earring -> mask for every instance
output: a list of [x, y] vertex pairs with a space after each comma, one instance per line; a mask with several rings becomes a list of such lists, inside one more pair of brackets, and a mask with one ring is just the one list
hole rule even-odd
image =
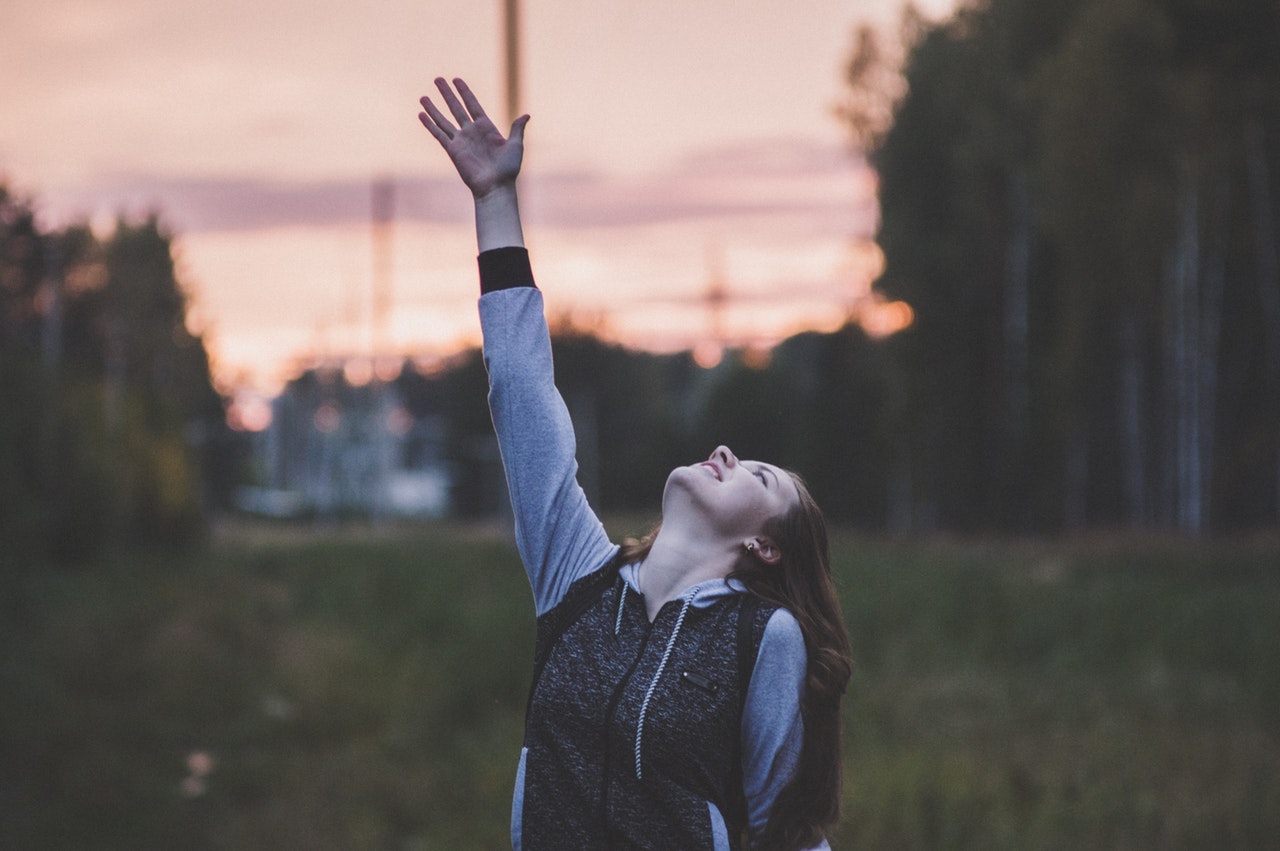
[[747, 541], [744, 545], [748, 553], [753, 554], [755, 553], [757, 546], [756, 541]]

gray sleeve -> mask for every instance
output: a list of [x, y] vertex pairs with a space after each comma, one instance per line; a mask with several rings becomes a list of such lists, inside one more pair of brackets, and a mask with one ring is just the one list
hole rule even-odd
[[526, 286], [489, 292], [479, 299], [485, 363], [489, 379], [489, 404], [503, 462], [515, 523], [516, 544], [532, 586], [537, 614], [543, 614], [561, 600], [572, 582], [604, 564], [616, 550], [577, 482], [576, 443], [567, 409], [555, 386], [550, 342], [540, 290]]
[[[800, 705], [806, 675], [807, 655], [802, 632], [793, 615], [785, 609], [778, 609], [770, 618], [764, 633], [746, 697], [742, 728], [743, 779], [748, 812], [749, 834], [754, 838], [760, 835], [767, 823], [777, 796], [792, 778], [799, 758], [803, 735], [803, 724]], [[830, 849], [825, 841], [814, 849]]]

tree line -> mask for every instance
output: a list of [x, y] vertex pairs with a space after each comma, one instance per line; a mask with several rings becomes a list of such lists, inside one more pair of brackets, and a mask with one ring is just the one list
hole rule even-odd
[[[557, 383], [574, 423], [578, 444], [579, 480], [600, 511], [648, 514], [656, 521], [665, 482], [671, 468], [704, 459], [721, 442], [741, 457], [767, 459], [799, 472], [833, 520], [872, 530], [884, 529], [886, 513], [885, 483], [890, 477], [887, 424], [881, 413], [896, 404], [885, 350], [851, 323], [835, 333], [803, 333], [784, 341], [767, 353], [730, 350], [718, 366], [709, 370], [697, 364], [689, 351], [658, 355], [614, 344], [568, 321], [552, 316], [551, 329]], [[480, 351], [470, 350], [456, 355], [447, 366], [424, 375], [407, 364], [394, 382], [398, 397], [413, 417], [437, 416], [445, 423], [445, 454], [454, 479], [450, 503], [461, 516], [480, 516], [502, 511], [506, 495], [487, 407], [485, 370]]]
[[845, 118], [878, 172], [885, 271], [878, 288], [912, 304], [918, 321], [888, 346], [905, 384], [892, 447], [905, 514], [912, 528], [1031, 530], [1108, 526], [1200, 532], [1272, 526], [1280, 519], [1280, 303], [1275, 180], [1280, 171], [1280, 8], [1270, 0], [988, 0], [963, 7], [952, 19], [931, 25], [909, 10], [894, 38], [864, 28], [848, 61]]
[[230, 491], [236, 448], [225, 425], [224, 401], [214, 388], [204, 341], [186, 327], [186, 296], [176, 275], [171, 236], [154, 216], [140, 222], [118, 221], [109, 236], [99, 236], [85, 223], [58, 229], [41, 226], [34, 203], [0, 184], [0, 536], [6, 561], [18, 566], [38, 557], [70, 562], [113, 546], [184, 545], [202, 536], [208, 511]]

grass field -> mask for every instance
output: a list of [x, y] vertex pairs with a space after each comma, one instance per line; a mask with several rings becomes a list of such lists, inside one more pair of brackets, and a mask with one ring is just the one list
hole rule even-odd
[[[0, 849], [485, 849], [506, 847], [510, 796], [532, 653], [532, 615], [528, 589], [507, 536], [491, 529], [451, 525], [321, 531], [242, 525], [227, 527], [198, 555], [116, 557], [70, 573], [3, 563], [0, 674]], [[847, 702], [845, 818], [832, 843], [836, 849], [1280, 849], [1280, 539], [1203, 543], [1121, 538], [1057, 542], [886, 542], [839, 534], [833, 552], [857, 663]]]

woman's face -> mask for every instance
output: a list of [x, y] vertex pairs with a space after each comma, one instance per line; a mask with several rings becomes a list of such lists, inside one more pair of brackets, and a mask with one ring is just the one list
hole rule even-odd
[[664, 520], [671, 511], [694, 510], [703, 515], [716, 532], [746, 538], [762, 534], [765, 524], [772, 519], [783, 515], [800, 503], [800, 497], [795, 482], [787, 472], [773, 465], [758, 461], [740, 460], [725, 446], [718, 446], [706, 461], [673, 470], [668, 479], [664, 499]]

